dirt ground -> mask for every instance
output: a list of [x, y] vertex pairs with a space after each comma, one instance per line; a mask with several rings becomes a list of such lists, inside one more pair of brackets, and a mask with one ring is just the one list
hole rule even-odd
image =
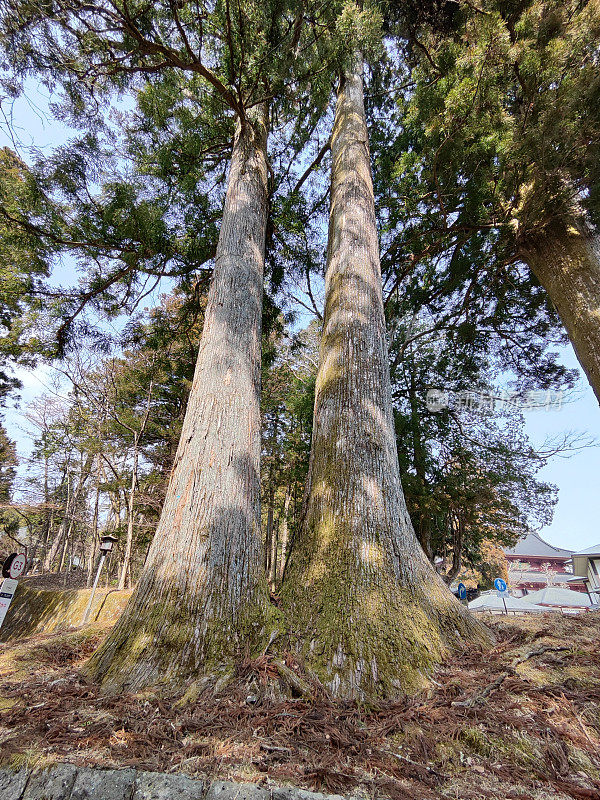
[[57, 589], [61, 590], [68, 589], [81, 589], [86, 587], [87, 583], [87, 571], [80, 569], [72, 569], [72, 570], [55, 573], [46, 573], [29, 575], [21, 579], [21, 583], [31, 588], [47, 590]]
[[427, 693], [369, 710], [333, 702], [315, 686], [313, 699], [267, 700], [262, 689], [277, 679], [278, 672], [268, 656], [244, 664], [234, 682], [216, 696], [205, 694], [185, 702], [151, 693], [105, 697], [83, 680], [77, 670], [107, 632], [96, 626], [0, 645], [0, 762], [14, 766], [66, 761], [81, 765], [139, 768], [281, 785], [286, 783], [310, 789], [366, 797], [387, 797], [393, 800], [478, 800], [482, 798], [542, 800], [564, 798], [600, 798], [600, 614], [586, 614], [575, 617], [547, 614], [533, 618], [487, 618], [497, 637], [496, 647], [484, 653], [472, 648], [457, 654], [437, 671]]

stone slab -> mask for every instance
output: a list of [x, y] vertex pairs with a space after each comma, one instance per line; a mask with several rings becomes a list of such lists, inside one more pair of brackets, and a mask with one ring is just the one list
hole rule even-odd
[[77, 767], [70, 764], [58, 764], [43, 770], [32, 771], [24, 768], [18, 771], [8, 769], [0, 770], [0, 800], [359, 800], [351, 797], [345, 798], [339, 795], [328, 795], [291, 787], [277, 787], [267, 788], [250, 783], [239, 783], [228, 781], [213, 781], [208, 785], [203, 779], [193, 779], [185, 775], [160, 773], [130, 769], [116, 770]]
[[338, 796], [329, 796], [324, 794], [296, 788], [292, 787], [277, 787], [272, 789], [272, 800], [337, 800]]
[[204, 781], [199, 779], [192, 779], [184, 775], [169, 774], [141, 771], [137, 773], [134, 792], [132, 800], [202, 800], [205, 789]]
[[67, 800], [70, 796], [78, 771], [74, 765], [68, 764], [59, 764], [52, 767], [32, 773], [22, 798], [22, 800]]
[[206, 796], [206, 800], [271, 800], [271, 791], [249, 783], [238, 783], [226, 781], [215, 781], [211, 783]]
[[103, 770], [87, 768], [79, 768], [71, 793], [71, 800], [132, 800], [136, 774], [134, 769], [114, 770]]
[[18, 771], [7, 769], [0, 770], [0, 797], [4, 800], [20, 800], [26, 786], [30, 773], [29, 769], [24, 768]]

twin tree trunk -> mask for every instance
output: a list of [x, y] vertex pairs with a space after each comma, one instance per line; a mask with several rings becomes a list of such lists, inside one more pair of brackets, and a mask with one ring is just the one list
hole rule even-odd
[[195, 676], [219, 673], [248, 651], [253, 652], [268, 633], [271, 612], [263, 569], [260, 524], [260, 471], [261, 423], [259, 410], [264, 252], [267, 211], [267, 110], [260, 106], [238, 131], [234, 143], [221, 229], [194, 379], [161, 518], [136, 590], [115, 628], [87, 665], [88, 674], [110, 688], [134, 689], [153, 683], [177, 684]]
[[[419, 548], [403, 501], [396, 450], [377, 237], [362, 84], [362, 59], [358, 58], [340, 87], [332, 140], [333, 161], [325, 317], [315, 403], [314, 428], [305, 520], [286, 572], [282, 596], [293, 647], [336, 697], [357, 698], [389, 696], [421, 686], [429, 669], [460, 639], [487, 642], [487, 633], [452, 596]], [[136, 689], [148, 684], [185, 682], [188, 678], [220, 672], [246, 653], [265, 652], [279, 623], [268, 601], [260, 532], [260, 423], [259, 404], [261, 311], [267, 198], [266, 123], [264, 116], [242, 128], [235, 141], [220, 238], [194, 381], [162, 516], [136, 591], [112, 633], [88, 663], [87, 673], [111, 688]]]
[[574, 220], [569, 223], [553, 223], [537, 236], [529, 239], [521, 248], [521, 255], [546, 291], [556, 308], [573, 346], [577, 357], [588, 379], [597, 399], [600, 404], [600, 238], [587, 228], [584, 220]]
[[448, 649], [464, 638], [486, 642], [488, 633], [451, 594], [422, 552], [412, 528], [401, 489], [393, 415], [375, 212], [363, 94], [362, 58], [358, 57], [343, 78], [338, 96], [331, 146], [332, 158], [331, 200], [324, 319], [315, 402], [313, 436], [307, 502], [302, 531], [294, 545], [283, 589], [284, 607], [288, 615], [293, 646], [335, 696], [360, 699], [394, 695], [421, 686], [428, 671]]

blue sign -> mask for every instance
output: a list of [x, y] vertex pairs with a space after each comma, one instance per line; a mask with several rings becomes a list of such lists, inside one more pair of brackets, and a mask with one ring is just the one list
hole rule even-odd
[[497, 591], [503, 593], [507, 591], [507, 586], [506, 582], [502, 579], [497, 577], [494, 581], [494, 585]]
[[466, 598], [466, 587], [464, 583], [460, 582], [457, 588], [459, 600], [460, 598], [461, 600]]

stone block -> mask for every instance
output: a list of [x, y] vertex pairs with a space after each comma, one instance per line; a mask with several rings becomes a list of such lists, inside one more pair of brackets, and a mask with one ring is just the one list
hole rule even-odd
[[105, 770], [85, 768], [79, 768], [71, 793], [71, 800], [132, 800], [134, 789], [136, 773], [133, 769], [115, 770]]
[[22, 800], [67, 800], [70, 796], [77, 774], [77, 768], [70, 764], [58, 764], [52, 767], [32, 773], [23, 796]]
[[202, 800], [204, 793], [204, 781], [192, 779], [185, 775], [167, 774], [141, 771], [137, 773], [133, 800]]
[[26, 786], [30, 773], [30, 769], [24, 768], [17, 771], [9, 769], [0, 770], [0, 797], [4, 800], [20, 800]]
[[206, 800], [271, 800], [271, 792], [267, 789], [259, 787], [253, 784], [245, 783], [237, 783], [226, 781], [215, 781], [211, 783], [206, 796]]

